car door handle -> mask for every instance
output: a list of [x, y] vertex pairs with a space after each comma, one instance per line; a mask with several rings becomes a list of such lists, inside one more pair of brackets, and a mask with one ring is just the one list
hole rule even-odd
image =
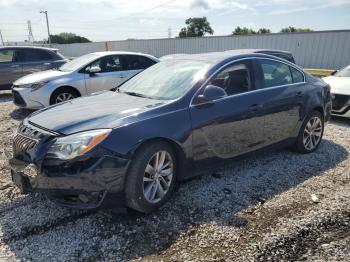
[[303, 92], [300, 91], [296, 93], [297, 98], [298, 97], [302, 97], [303, 96]]
[[43, 65], [47, 66], [51, 65], [51, 63], [44, 63]]
[[20, 66], [18, 65], [13, 65], [9, 67], [13, 68], [18, 68]]
[[120, 78], [124, 78], [125, 76], [122, 74], [119, 75]]
[[256, 112], [263, 108], [263, 104], [254, 104], [250, 106], [250, 112]]

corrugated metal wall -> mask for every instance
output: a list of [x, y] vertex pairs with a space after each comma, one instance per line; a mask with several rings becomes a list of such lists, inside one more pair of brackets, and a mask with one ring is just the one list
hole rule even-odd
[[[350, 64], [350, 30], [340, 30], [338, 31], [325, 31], [305, 33], [274, 34], [262, 35], [238, 36], [230, 36], [191, 38], [160, 39], [144, 40], [112, 41], [108, 43], [109, 50], [124, 51], [131, 51], [148, 53], [158, 57], [169, 54], [180, 53], [198, 53], [216, 51], [223, 51], [232, 49], [249, 48], [260, 48], [286, 50], [292, 52], [297, 63], [302, 66], [308, 68], [337, 69]], [[73, 57], [92, 52], [105, 50], [105, 42], [92, 42], [94, 43], [56, 45], [64, 55]]]

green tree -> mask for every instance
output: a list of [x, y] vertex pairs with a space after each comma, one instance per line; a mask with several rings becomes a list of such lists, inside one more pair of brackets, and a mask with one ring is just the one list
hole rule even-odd
[[91, 42], [90, 40], [84, 37], [80, 36], [77, 35], [73, 33], [64, 32], [56, 35], [50, 35], [52, 44], [53, 43], [60, 44], [82, 43]]
[[260, 28], [257, 32], [257, 34], [270, 34], [271, 32], [271, 30], [266, 28]]
[[250, 28], [237, 26], [232, 33], [232, 35], [245, 35], [256, 34], [256, 32], [252, 29]]
[[283, 28], [279, 31], [282, 33], [287, 33], [302, 32], [311, 32], [312, 30], [308, 28], [297, 28], [290, 26], [289, 27]]
[[214, 32], [210, 25], [210, 23], [208, 22], [206, 17], [195, 17], [193, 18], [189, 18], [184, 22], [187, 26], [181, 29], [179, 35], [179, 37], [183, 38], [184, 37], [201, 37], [205, 35], [206, 34], [210, 34], [211, 36]]

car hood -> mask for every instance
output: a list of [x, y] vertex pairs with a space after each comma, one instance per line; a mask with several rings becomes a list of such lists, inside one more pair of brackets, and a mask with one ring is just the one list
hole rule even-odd
[[104, 128], [114, 128], [128, 124], [149, 117], [155, 109], [165, 104], [164, 100], [157, 100], [132, 96], [115, 92], [110, 91], [102, 93], [96, 94], [90, 96], [79, 98], [46, 108], [38, 111], [29, 116], [28, 120], [31, 124], [36, 125], [42, 128], [68, 135], [74, 133], [88, 130]]
[[347, 95], [350, 95], [350, 77], [343, 77], [329, 76], [322, 79], [331, 86], [331, 93]]
[[40, 82], [48, 81], [56, 79], [68, 74], [72, 73], [70, 72], [65, 72], [57, 70], [45, 70], [47, 71], [43, 71], [27, 75], [21, 78], [20, 78], [14, 82], [14, 86], [15, 84], [16, 86], [30, 84]]

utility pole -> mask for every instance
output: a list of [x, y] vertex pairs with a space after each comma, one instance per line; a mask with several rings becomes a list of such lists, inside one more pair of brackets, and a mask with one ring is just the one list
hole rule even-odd
[[2, 45], [5, 46], [2, 33], [0, 29], [0, 37]]
[[46, 21], [48, 34], [48, 39], [49, 45], [51, 48], [51, 40], [49, 26], [48, 16], [47, 11], [40, 11], [40, 13], [44, 13], [46, 17]]
[[29, 20], [27, 21], [28, 27], [28, 41], [33, 43], [33, 45], [35, 41], [32, 30], [31, 21]]

